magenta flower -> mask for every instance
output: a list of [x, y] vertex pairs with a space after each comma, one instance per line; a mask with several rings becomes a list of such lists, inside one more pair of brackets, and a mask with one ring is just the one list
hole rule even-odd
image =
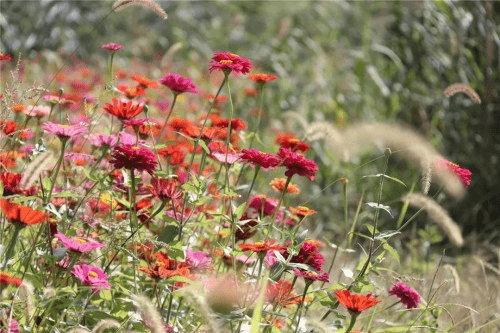
[[76, 252], [81, 253], [86, 253], [98, 248], [104, 247], [105, 245], [104, 243], [88, 241], [82, 238], [77, 237], [67, 238], [64, 234], [59, 233], [55, 234], [55, 235], [68, 251]]
[[112, 289], [107, 280], [108, 276], [99, 268], [85, 264], [80, 265], [75, 265], [71, 272], [75, 277], [81, 281], [83, 285], [92, 287], [92, 291], [96, 293], [100, 293], [100, 289]]
[[123, 46], [119, 44], [115, 43], [106, 43], [108, 44], [104, 44], [101, 46], [102, 48], [112, 52], [115, 52], [123, 48]]
[[398, 282], [389, 288], [389, 294], [398, 297], [401, 302], [408, 309], [417, 308], [421, 298], [418, 292], [401, 282]]
[[[2, 314], [0, 311], [0, 333], [8, 333], [6, 332], [15, 333], [20, 333], [19, 328], [19, 323], [8, 315], [9, 314], [4, 312], [2, 313], [6, 316], [2, 316]], [[6, 321], [2, 322], [2, 317]]]
[[276, 156], [253, 149], [248, 150], [243, 148], [241, 155], [241, 160], [244, 162], [251, 163], [255, 166], [256, 164], [264, 169], [273, 168], [279, 165], [280, 160]]
[[186, 253], [186, 263], [190, 266], [190, 270], [194, 272], [197, 271], [203, 271], [209, 269], [211, 266], [212, 261], [212, 257], [207, 253], [203, 251], [193, 251], [189, 248]]
[[57, 124], [47, 121], [41, 127], [43, 130], [59, 137], [61, 140], [75, 137], [87, 132], [87, 128], [83, 126], [79, 125], [63, 125]]
[[225, 74], [234, 73], [235, 75], [242, 74], [248, 74], [252, 67], [252, 64], [250, 60], [246, 58], [243, 58], [235, 54], [228, 52], [215, 52], [214, 56], [211, 60], [209, 71], [218, 70], [222, 70]]
[[198, 92], [196, 87], [190, 78], [185, 78], [178, 74], [173, 73], [169, 73], [164, 77], [160, 79], [160, 83], [166, 86], [174, 92], [174, 94], [178, 94], [186, 92], [197, 94]]
[[112, 147], [116, 145], [118, 141], [118, 139], [116, 135], [99, 134], [90, 134], [88, 138], [92, 146], [99, 147]]
[[461, 181], [464, 188], [466, 188], [470, 185], [471, 181], [472, 172], [468, 169], [464, 168], [462, 168], [457, 164], [451, 162], [445, 159], [439, 159], [434, 162], [434, 166], [438, 168], [447, 169], [452, 172], [457, 176], [459, 177]]
[[316, 163], [312, 160], [307, 159], [303, 156], [294, 152], [287, 148], [281, 147], [276, 156], [281, 159], [281, 165], [286, 167], [288, 169], [285, 173], [286, 177], [291, 177], [296, 174], [307, 177], [310, 181], [314, 181], [315, 175], [318, 170]]
[[119, 146], [115, 147], [112, 154], [113, 159], [110, 162], [116, 169], [123, 168], [130, 170], [133, 169], [140, 171], [146, 171], [152, 175], [158, 163], [156, 156], [154, 152], [146, 148], [126, 144]]

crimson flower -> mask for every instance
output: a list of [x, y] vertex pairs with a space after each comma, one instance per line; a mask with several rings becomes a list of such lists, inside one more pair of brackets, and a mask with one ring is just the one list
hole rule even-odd
[[456, 164], [444, 159], [439, 159], [434, 162], [436, 167], [441, 168], [447, 169], [449, 170], [459, 177], [462, 183], [464, 188], [466, 188], [470, 185], [471, 181], [472, 172], [468, 169], [464, 168], [462, 168], [457, 164]]
[[280, 163], [279, 159], [275, 156], [271, 154], [264, 153], [254, 149], [246, 150], [248, 149], [243, 149], [240, 158], [244, 162], [252, 163], [254, 165], [258, 165], [264, 169], [276, 167]]
[[157, 195], [161, 200], [169, 200], [167, 199], [176, 200], [182, 196], [182, 192], [178, 185], [178, 181], [170, 179], [153, 177], [151, 181], [153, 193]]
[[122, 120], [128, 120], [133, 118], [142, 112], [144, 107], [142, 104], [133, 102], [134, 101], [119, 100], [113, 97], [112, 104], [107, 103], [103, 106], [104, 110]]
[[252, 69], [252, 64], [250, 60], [246, 58], [243, 58], [235, 54], [228, 52], [215, 52], [214, 56], [211, 60], [209, 71], [217, 70], [221, 70], [227, 75], [232, 72], [236, 75], [240, 74], [246, 74]]
[[178, 94], [186, 92], [197, 94], [198, 92], [196, 87], [190, 78], [185, 78], [178, 74], [170, 73], [161, 79], [160, 78], [160, 83], [166, 86], [174, 92], [174, 94]]
[[151, 174], [153, 173], [157, 165], [157, 160], [156, 156], [153, 152], [148, 149], [142, 147], [134, 146], [129, 144], [125, 144], [120, 146], [115, 147], [112, 156], [113, 159], [109, 162], [116, 168], [124, 168], [129, 170], [134, 169], [140, 171], [146, 171]]
[[318, 170], [316, 163], [312, 160], [307, 159], [303, 156], [294, 152], [287, 148], [281, 147], [276, 156], [281, 159], [281, 165], [286, 167], [288, 169], [285, 173], [286, 177], [291, 177], [296, 174], [307, 177], [310, 181], [314, 181], [315, 175]]
[[12, 276], [8, 273], [0, 271], [0, 287], [3, 287], [9, 285], [14, 285], [18, 287], [22, 284], [22, 279], [20, 278], [14, 277]]
[[398, 282], [389, 288], [389, 294], [398, 297], [401, 302], [408, 309], [417, 308], [419, 303], [421, 298], [417, 291], [416, 291], [405, 284], [401, 282]]
[[351, 294], [349, 290], [345, 290], [338, 290], [335, 292], [335, 296], [340, 303], [349, 310], [352, 314], [358, 314], [382, 301], [378, 300], [369, 293], [366, 295], [355, 294]]

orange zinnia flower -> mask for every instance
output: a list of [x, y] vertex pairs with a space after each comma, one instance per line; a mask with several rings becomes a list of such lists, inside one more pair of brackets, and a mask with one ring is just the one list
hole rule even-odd
[[290, 212], [296, 215], [300, 218], [303, 218], [310, 215], [314, 215], [316, 212], [316, 211], [304, 206], [298, 206], [297, 208], [291, 207], [289, 207]]
[[252, 80], [258, 83], [263, 84], [273, 80], [277, 79], [277, 76], [272, 74], [258, 73], [260, 74], [252, 74], [249, 76], [250, 80]]
[[46, 220], [46, 215], [42, 212], [31, 208], [27, 206], [18, 205], [11, 202], [7, 200], [0, 199], [0, 206], [2, 211], [9, 221], [18, 227], [22, 228], [27, 226], [32, 225], [38, 224]]
[[240, 247], [242, 251], [265, 252], [272, 250], [282, 251], [286, 248], [280, 245], [275, 245], [275, 241], [273, 240], [270, 241], [266, 240], [263, 242], [259, 242], [252, 244], [239, 244], [239, 248]]
[[143, 89], [150, 88], [156, 88], [159, 86], [158, 82], [154, 81], [151, 80], [143, 76], [136, 75], [132, 75], [132, 77], [131, 77], [134, 81], [138, 82], [138, 86], [139, 84]]
[[133, 118], [142, 112], [144, 108], [142, 104], [137, 103], [130, 101], [125, 101], [114, 98], [112, 100], [113, 104], [107, 103], [103, 106], [104, 110], [122, 120], [128, 120]]
[[13, 277], [8, 273], [0, 271], [0, 285], [1, 287], [9, 285], [14, 285], [18, 287], [22, 284], [22, 279], [14, 277]]
[[[282, 192], [284, 188], [286, 183], [286, 179], [284, 178], [274, 178], [270, 183], [270, 184], [273, 188], [274, 189], [279, 192]], [[286, 193], [296, 194], [300, 193], [300, 190], [298, 186], [294, 184], [290, 183], [289, 184]]]
[[366, 295], [355, 294], [351, 294], [349, 290], [338, 290], [335, 292], [335, 296], [340, 303], [345, 307], [353, 314], [358, 314], [363, 311], [377, 304], [382, 301], [376, 299], [376, 298], [371, 296], [371, 292]]

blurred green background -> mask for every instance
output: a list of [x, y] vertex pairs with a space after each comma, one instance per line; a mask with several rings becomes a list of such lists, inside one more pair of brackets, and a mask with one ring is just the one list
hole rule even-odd
[[[143, 7], [133, 6], [118, 12], [110, 11], [114, 1], [0, 1], [0, 50], [16, 58], [19, 54], [28, 59], [35, 58], [40, 51], [73, 53], [90, 62], [107, 55], [99, 48], [103, 43], [114, 42], [125, 45], [118, 57], [136, 57], [156, 65], [172, 46], [181, 43], [171, 70], [181, 72], [191, 65], [208, 71], [208, 62], [214, 51], [230, 51], [251, 59], [258, 71], [277, 74], [280, 79], [266, 88], [266, 106], [272, 117], [279, 118], [281, 113], [292, 110], [300, 112], [308, 122], [327, 120], [340, 126], [359, 121], [391, 121], [409, 124], [426, 136], [448, 158], [473, 172], [472, 182], [466, 198], [460, 202], [443, 202], [467, 235], [476, 234], [483, 240], [500, 242], [500, 182], [499, 175], [500, 137], [500, 1], [338, 1], [334, 2], [312, 1], [217, 1], [187, 2], [161, 1], [160, 5], [168, 14], [168, 20], [163, 20], [154, 12]], [[320, 170], [313, 194], [350, 170], [348, 165], [343, 165], [333, 156], [327, 156], [322, 145], [314, 143]], [[331, 216], [329, 210], [335, 200], [341, 216], [340, 184], [328, 187], [315, 201], [318, 207], [324, 207], [323, 217]], [[442, 94], [446, 87], [457, 82], [465, 83], [477, 91], [483, 102], [475, 105], [466, 95], [459, 94], [447, 99]], [[417, 170], [395, 159], [400, 165], [390, 175], [410, 181]], [[350, 186], [361, 191], [367, 180], [359, 177]], [[398, 196], [393, 194], [385, 200], [396, 202]]]

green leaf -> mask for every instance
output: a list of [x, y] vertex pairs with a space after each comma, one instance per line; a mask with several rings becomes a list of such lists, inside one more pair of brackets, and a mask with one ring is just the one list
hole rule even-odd
[[3, 196], [4, 186], [3, 181], [0, 181], [0, 196]]
[[390, 245], [386, 242], [382, 245], [384, 250], [388, 251], [397, 261], [399, 266], [400, 262], [400, 257], [398, 252]]
[[50, 189], [51, 185], [51, 181], [50, 178], [46, 177], [42, 179], [42, 182], [41, 182], [45, 192], [46, 192]]
[[206, 154], [210, 154], [210, 150], [206, 144], [203, 140], [199, 140], [199, 142], [198, 140], [199, 144], [203, 149], [206, 153]]
[[182, 260], [185, 258], [183, 249], [182, 248], [183, 245], [181, 241], [174, 241], [176, 242], [172, 242], [169, 244], [168, 255], [169, 258], [178, 260]]
[[235, 220], [240, 220], [244, 213], [247, 207], [247, 202], [243, 203], [239, 206], [236, 208], [235, 213]]
[[160, 234], [157, 239], [162, 242], [169, 244], [178, 236], [179, 232], [179, 227], [175, 225], [168, 225]]
[[111, 301], [112, 299], [112, 295], [110, 290], [101, 290], [101, 293], [100, 291], [99, 295], [101, 299], [107, 301]]
[[77, 198], [81, 197], [81, 195], [73, 193], [66, 191], [62, 192], [60, 192], [52, 195], [53, 198], [58, 198], [62, 197], [67, 198]]
[[265, 276], [261, 279], [261, 283], [260, 290], [256, 305], [253, 312], [251, 324], [251, 333], [259, 333], [259, 328], [261, 320], [262, 314], [263, 305], [266, 292], [266, 286], [269, 275], [269, 271], [267, 269], [266, 272]]
[[119, 202], [124, 206], [127, 208], [130, 208], [130, 202], [124, 199], [125, 198], [118, 197], [114, 197], [114, 199], [115, 199]]
[[363, 178], [372, 177], [384, 177], [393, 181], [405, 187], [407, 187], [404, 182], [394, 177], [391, 177], [385, 174], [379, 173], [380, 174], [370, 175], [363, 176]]
[[365, 204], [373, 208], [377, 209], [381, 209], [387, 212], [392, 218], [394, 217], [392, 211], [391, 207], [380, 204], [378, 204], [374, 202], [368, 202]]

